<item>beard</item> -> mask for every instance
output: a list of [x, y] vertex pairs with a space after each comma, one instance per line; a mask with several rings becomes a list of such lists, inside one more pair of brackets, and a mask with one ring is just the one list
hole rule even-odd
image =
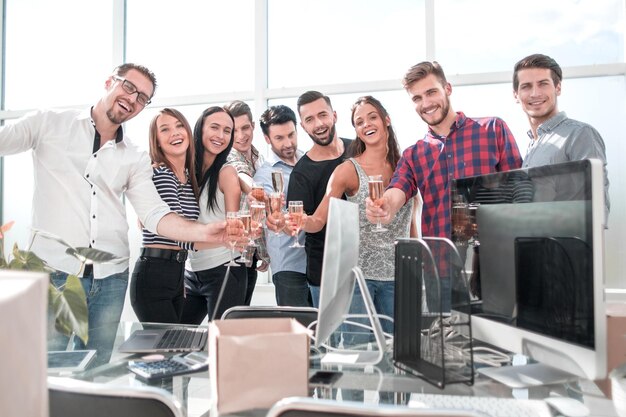
[[442, 107], [441, 108], [442, 113], [440, 117], [435, 119], [431, 121], [426, 120], [420, 113], [420, 116], [425, 123], [430, 126], [437, 126], [444, 121], [448, 114], [450, 110], [450, 103], [448, 97], [446, 96]]
[[333, 140], [335, 136], [336, 132], [336, 127], [334, 123], [333, 125], [329, 131], [329, 134], [327, 138], [321, 139], [317, 137], [317, 136], [313, 134], [309, 134], [310, 138], [314, 141], [313, 142], [321, 146], [328, 146]]
[[114, 124], [120, 125], [126, 121], [127, 121], [128, 117], [125, 117], [114, 113], [113, 109], [108, 109], [106, 113], [107, 118]]

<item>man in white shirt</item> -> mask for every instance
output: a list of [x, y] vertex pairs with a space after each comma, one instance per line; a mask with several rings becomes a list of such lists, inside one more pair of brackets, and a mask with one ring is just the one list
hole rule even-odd
[[[32, 150], [34, 171], [34, 189], [32, 228], [55, 234], [74, 247], [91, 247], [109, 252], [118, 257], [129, 257], [128, 226], [122, 196], [126, 197], [131, 203], [143, 225], [151, 231], [178, 241], [201, 241], [218, 246], [224, 242], [225, 222], [205, 225], [187, 220], [170, 211], [168, 205], [161, 200], [153, 184], [150, 157], [144, 152], [139, 150], [126, 138], [121, 125], [141, 112], [150, 102], [156, 87], [155, 75], [145, 67], [128, 63], [117, 67], [104, 83], [105, 94], [91, 109], [38, 111], [0, 129], [0, 156]], [[51, 240], [36, 236], [31, 249], [57, 272], [51, 275], [53, 284], [58, 287], [64, 285], [68, 274], [79, 274], [86, 293], [89, 313], [89, 341], [85, 347], [79, 341], [77, 348], [98, 349], [98, 363], [108, 362], [123, 307], [128, 280], [128, 262], [90, 265], [83, 272], [77, 259], [65, 253], [65, 249]], [[49, 349], [65, 349], [68, 339], [50, 329]]]

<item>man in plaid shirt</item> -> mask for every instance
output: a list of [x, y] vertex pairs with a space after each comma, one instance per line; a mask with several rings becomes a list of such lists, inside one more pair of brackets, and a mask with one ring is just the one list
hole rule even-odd
[[[368, 219], [374, 223], [379, 216], [382, 223], [388, 223], [405, 203], [419, 192], [423, 199], [422, 236], [451, 237], [451, 217], [450, 184], [452, 179], [520, 168], [522, 161], [515, 139], [504, 121], [498, 118], [471, 118], [453, 110], [450, 101], [452, 86], [448, 83], [441, 67], [436, 61], [430, 62], [426, 61], [411, 67], [403, 79], [403, 85], [412, 101], [417, 113], [430, 127], [424, 138], [405, 150], [392, 178], [378, 206], [368, 199], [367, 206]], [[443, 286], [450, 283], [442, 283], [442, 291], [447, 289]]]

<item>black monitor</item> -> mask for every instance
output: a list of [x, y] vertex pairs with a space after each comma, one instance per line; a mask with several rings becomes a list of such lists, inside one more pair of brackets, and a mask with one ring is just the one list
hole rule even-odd
[[[512, 386], [540, 385], [569, 379], [574, 376], [596, 379], [606, 375], [606, 328], [603, 268], [604, 246], [604, 193], [602, 163], [596, 160], [584, 160], [460, 179], [454, 182], [455, 205], [464, 202], [471, 208], [466, 219], [459, 217], [454, 221], [467, 221], [465, 242], [457, 236], [457, 244], [468, 245], [472, 255], [472, 244], [478, 244], [470, 279], [475, 304], [472, 319], [472, 331], [475, 338], [512, 352], [525, 354], [537, 362], [528, 367], [505, 367], [500, 371], [486, 370], [482, 372]], [[452, 230], [465, 230], [458, 224]]]

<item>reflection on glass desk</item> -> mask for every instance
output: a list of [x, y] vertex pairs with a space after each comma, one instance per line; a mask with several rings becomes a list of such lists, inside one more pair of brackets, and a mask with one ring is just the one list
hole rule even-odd
[[[310, 376], [320, 369], [342, 371], [340, 376], [330, 387], [311, 386], [310, 395], [319, 398], [330, 398], [347, 401], [361, 401], [372, 404], [386, 404], [405, 405], [409, 403], [411, 393], [422, 393], [530, 399], [541, 399], [551, 396], [562, 396], [576, 398], [585, 403], [593, 416], [616, 416], [612, 402], [607, 399], [592, 381], [582, 380], [566, 384], [536, 387], [525, 389], [512, 389], [478, 374], [473, 386], [462, 384], [452, 384], [441, 390], [421, 379], [404, 373], [392, 365], [390, 351], [378, 366], [357, 367], [321, 364], [319, 360], [312, 356], [310, 367]], [[148, 383], [139, 378], [128, 369], [129, 361], [141, 359], [145, 355], [120, 353], [115, 349], [135, 330], [143, 328], [141, 324], [124, 322], [120, 324], [113, 354], [110, 363], [80, 372], [55, 374], [80, 380], [122, 386], [151, 386], [161, 388], [169, 392], [183, 405], [189, 417], [200, 416], [208, 416], [211, 406], [209, 372], [202, 372], [168, 378]], [[163, 328], [168, 325], [155, 325]]]

